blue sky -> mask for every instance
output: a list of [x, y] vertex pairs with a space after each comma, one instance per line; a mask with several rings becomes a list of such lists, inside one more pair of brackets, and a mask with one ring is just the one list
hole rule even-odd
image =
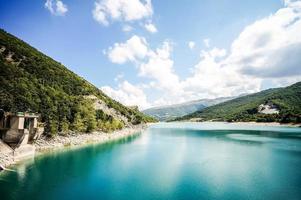
[[[188, 1], [160, 0], [40, 0], [33, 1], [0, 0], [0, 24], [2, 28], [20, 38], [49, 56], [62, 63], [70, 69], [105, 91], [109, 95], [127, 105], [138, 105], [142, 108], [183, 102], [200, 98], [213, 98], [221, 96], [229, 96], [253, 92], [272, 87], [284, 86], [300, 80], [299, 51], [300, 36], [296, 34], [300, 29], [300, 1], [267, 0], [263, 1], [248, 0], [244, 1], [236, 0], [192, 0]], [[284, 68], [283, 63], [288, 57], [293, 60]], [[278, 59], [272, 59], [276, 54]], [[281, 37], [276, 36], [280, 32]]]

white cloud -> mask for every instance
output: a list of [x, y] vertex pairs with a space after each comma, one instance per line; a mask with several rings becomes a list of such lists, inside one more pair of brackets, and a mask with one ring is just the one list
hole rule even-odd
[[190, 49], [194, 49], [195, 45], [195, 42], [194, 41], [190, 41], [189, 40], [188, 45]]
[[232, 96], [237, 95], [241, 93], [247, 93], [256, 92], [260, 89], [258, 80], [248, 78], [243, 76], [233, 69], [229, 67], [223, 67], [223, 63], [227, 52], [223, 49], [214, 48], [208, 51], [202, 51], [201, 55], [201, 59], [198, 64], [194, 66], [193, 74], [181, 83], [184, 91], [186, 91], [188, 96], [189, 94], [192, 99], [199, 98], [213, 98], [223, 96]]
[[165, 89], [176, 92], [177, 85], [179, 82], [178, 76], [174, 73], [173, 68], [173, 60], [169, 57], [172, 50], [171, 43], [167, 41], [163, 42], [162, 47], [153, 50], [149, 47], [147, 42], [145, 38], [134, 35], [128, 40], [124, 43], [118, 43], [114, 44], [114, 47], [110, 47], [108, 51], [108, 57], [113, 63], [122, 64], [128, 61], [134, 62], [137, 64], [139, 72], [139, 76], [146, 77], [157, 81], [151, 85], [154, 87]]
[[246, 27], [232, 43], [230, 51], [226, 56], [226, 51], [216, 48], [206, 51], [202, 51], [200, 61], [194, 68], [193, 75], [181, 82], [184, 91], [189, 91], [193, 94], [202, 94], [202, 97], [212, 97], [236, 95], [240, 93], [247, 93], [256, 92], [261, 89], [263, 81], [268, 82], [275, 86], [286, 85], [301, 79], [301, 67], [299, 66], [301, 62], [301, 19], [301, 1], [295, 2], [290, 1], [285, 8], [280, 9], [276, 13], [262, 19], [258, 20]]
[[57, 0], [46, 0], [45, 5], [44, 3], [45, 8], [47, 8], [50, 12], [50, 13], [54, 15], [61, 16], [65, 15], [65, 14], [68, 10], [67, 5], [62, 2], [63, 1]]
[[150, 105], [147, 101], [147, 100], [146, 96], [141, 88], [137, 86], [135, 86], [131, 84], [127, 81], [123, 81], [116, 89], [114, 89], [108, 86], [101, 87], [101, 90], [109, 96], [114, 99], [128, 106], [134, 106], [138, 105], [140, 109], [144, 109], [149, 107]]
[[150, 23], [148, 23], [144, 25], [145, 29], [151, 33], [156, 33], [157, 31], [157, 29], [154, 24]]
[[141, 59], [145, 57], [147, 53], [148, 49], [147, 44], [145, 38], [134, 35], [128, 40], [124, 43], [115, 43], [114, 46], [109, 48], [108, 52], [108, 56], [112, 63], [122, 64], [128, 61], [136, 61], [137, 59]]
[[177, 89], [178, 89], [179, 79], [177, 75], [175, 73], [173, 69], [173, 61], [170, 57], [170, 54], [172, 50], [171, 44], [166, 41], [162, 44], [162, 48], [157, 48], [155, 51], [149, 50], [147, 62], [142, 62], [139, 67], [139, 75], [144, 77], [148, 77], [157, 81], [155, 86], [159, 89], [169, 90], [172, 93], [178, 92]]
[[210, 46], [210, 40], [211, 39], [207, 38], [203, 40], [203, 44], [204, 42], [205, 47], [209, 48]]
[[144, 18], [148, 18], [152, 16], [153, 12], [151, 1], [152, 0], [139, 1], [141, 0], [99, 0], [95, 2], [95, 4], [94, 8], [92, 12], [94, 19], [98, 22], [104, 25], [108, 25], [111, 21], [117, 20], [122, 21], [129, 21], [140, 20]]
[[[161, 46], [153, 51], [144, 38], [142, 41], [144, 51], [143, 56], [138, 57], [135, 53], [129, 54], [132, 56], [125, 56], [123, 60], [135, 62], [139, 75], [150, 79], [150, 83], [142, 85], [139, 89], [162, 91], [160, 97], [151, 103], [151, 106], [177, 103], [202, 98], [214, 98], [224, 96], [234, 96], [243, 93], [259, 92], [265, 84], [271, 87], [284, 86], [301, 80], [301, 17], [301, 1], [285, 1], [285, 6], [269, 16], [256, 21], [245, 28], [233, 42], [229, 51], [215, 47], [210, 47], [210, 39], [205, 44], [207, 50], [201, 51], [200, 60], [192, 69], [192, 74], [185, 78], [180, 79], [179, 75], [174, 71], [174, 62], [171, 56], [172, 50], [172, 45], [167, 41], [163, 42]], [[124, 47], [120, 43], [114, 47]]]
[[253, 76], [264, 78], [273, 78], [297, 76], [301, 76], [301, 69], [300, 65], [301, 61], [301, 1], [286, 1], [287, 7], [280, 9], [274, 14], [260, 20], [246, 27], [232, 44], [231, 49], [231, 54], [227, 60], [227, 64], [233, 66], [243, 74]]

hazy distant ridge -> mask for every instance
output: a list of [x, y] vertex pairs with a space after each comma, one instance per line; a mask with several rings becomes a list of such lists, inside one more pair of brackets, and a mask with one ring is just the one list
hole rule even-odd
[[235, 98], [233, 97], [219, 97], [221, 98], [211, 99], [202, 99], [193, 101], [185, 102], [184, 103], [165, 106], [156, 107], [147, 109], [142, 111], [144, 113], [148, 115], [152, 116], [161, 121], [171, 120], [175, 118], [183, 116], [203, 109], [209, 106], [210, 106]]

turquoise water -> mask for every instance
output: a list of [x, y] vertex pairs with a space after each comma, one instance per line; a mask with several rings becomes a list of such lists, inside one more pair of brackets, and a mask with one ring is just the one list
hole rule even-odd
[[84, 148], [52, 153], [21, 164], [15, 167], [16, 172], [5, 172], [0, 175], [0, 199], [50, 199], [166, 199], [301, 199], [301, 128], [295, 128], [238, 125], [221, 123], [163, 123], [153, 125], [144, 134], [103, 145], [94, 145]]

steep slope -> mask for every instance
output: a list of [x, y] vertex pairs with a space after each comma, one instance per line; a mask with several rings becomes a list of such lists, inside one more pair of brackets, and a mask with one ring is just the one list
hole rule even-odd
[[210, 99], [203, 99], [187, 102], [180, 104], [158, 107], [151, 108], [141, 111], [144, 113], [148, 115], [152, 116], [161, 121], [166, 121], [175, 119], [175, 118], [183, 116], [203, 109], [206, 107], [214, 105], [235, 98], [233, 97], [220, 97], [222, 98]]
[[[272, 121], [285, 122], [301, 122], [301, 81], [288, 87], [282, 88], [269, 89], [261, 92], [241, 97], [219, 104], [206, 108], [202, 110], [186, 116], [176, 119], [177, 120], [188, 120], [194, 118], [199, 118], [199, 120], [209, 120], [232, 121], [264, 121], [268, 122]], [[273, 114], [266, 114], [262, 113], [259, 109], [263, 105], [272, 105], [280, 112]]]
[[[6, 111], [17, 112], [28, 111], [41, 113], [42, 119], [46, 126], [46, 131], [54, 133], [64, 130], [73, 129], [79, 131], [91, 131], [96, 129], [111, 130], [145, 122], [154, 121], [154, 119], [143, 114], [136, 110], [131, 109], [108, 97], [100, 90], [59, 63], [17, 38], [1, 29], [0, 32], [0, 108]], [[102, 105], [102, 109], [97, 109], [97, 105]]]

